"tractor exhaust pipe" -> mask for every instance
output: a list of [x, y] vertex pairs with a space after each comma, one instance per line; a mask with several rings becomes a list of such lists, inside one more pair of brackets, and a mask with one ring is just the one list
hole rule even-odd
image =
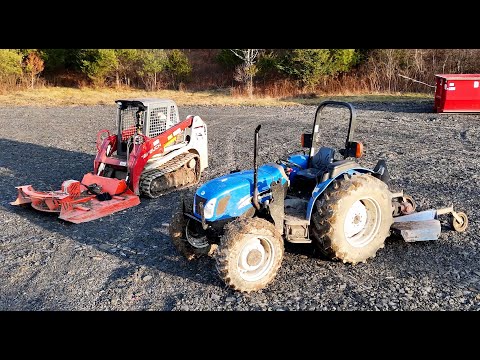
[[257, 167], [258, 145], [258, 134], [261, 128], [261, 124], [260, 126], [259, 124], [255, 130], [254, 145], [254, 181], [253, 188], [254, 186], [253, 195], [253, 199], [252, 197], [253, 204], [256, 210], [260, 210], [260, 205], [258, 201], [258, 171]]

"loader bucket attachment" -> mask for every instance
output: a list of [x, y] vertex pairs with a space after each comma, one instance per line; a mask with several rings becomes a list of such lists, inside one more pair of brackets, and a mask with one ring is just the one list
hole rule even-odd
[[[10, 205], [19, 205], [30, 204], [36, 210], [47, 212], [54, 212], [59, 213], [60, 219], [74, 223], [81, 223], [91, 221], [134, 206], [138, 205], [140, 201], [139, 197], [132, 192], [128, 187], [125, 181], [114, 178], [108, 178], [88, 173], [83, 178], [81, 182], [74, 180], [63, 181], [61, 190], [53, 191], [37, 191], [30, 185], [21, 186], [17, 187], [18, 193], [17, 199]], [[99, 189], [97, 194], [91, 189]]]

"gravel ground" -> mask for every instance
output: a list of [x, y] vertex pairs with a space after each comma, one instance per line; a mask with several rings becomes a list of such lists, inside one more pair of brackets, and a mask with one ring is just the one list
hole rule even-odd
[[[366, 146], [366, 155], [359, 163], [372, 168], [379, 158], [387, 159], [393, 190], [403, 189], [415, 198], [420, 210], [451, 205], [468, 213], [470, 224], [466, 233], [455, 233], [448, 224], [448, 216], [442, 217], [442, 235], [438, 241], [408, 244], [397, 238], [387, 238], [386, 246], [368, 263], [353, 266], [326, 260], [316, 254], [311, 245], [287, 245], [284, 260], [275, 281], [264, 290], [245, 296], [226, 288], [217, 276], [213, 260], [208, 258], [188, 262], [176, 252], [168, 237], [168, 222], [181, 194], [172, 193], [156, 200], [143, 199], [139, 206], [87, 223], [76, 225], [61, 221], [54, 215], [9, 205], [16, 197], [15, 186], [29, 184], [40, 190], [58, 189], [64, 179], [78, 179], [92, 169], [97, 131], [104, 128], [114, 129], [115, 106], [44, 108], [28, 107], [0, 108], [0, 225], [0, 310], [370, 310], [480, 310], [480, 237], [476, 205], [480, 180], [480, 162], [478, 146], [480, 138], [480, 114], [434, 114], [431, 102], [414, 101], [401, 103], [354, 103], [358, 113], [359, 126], [356, 135]], [[202, 176], [202, 182], [235, 169], [252, 168], [253, 129], [262, 123], [260, 158], [261, 162], [272, 161], [286, 154], [299, 151], [300, 133], [311, 128], [316, 107], [311, 106], [258, 108], [252, 107], [180, 107], [181, 117], [191, 114], [200, 115], [208, 124], [210, 167]], [[325, 140], [346, 137], [338, 122], [341, 110], [335, 109], [325, 121]]]

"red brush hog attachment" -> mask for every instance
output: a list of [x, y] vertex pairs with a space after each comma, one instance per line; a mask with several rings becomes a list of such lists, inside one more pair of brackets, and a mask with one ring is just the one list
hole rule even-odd
[[10, 204], [15, 205], [31, 204], [32, 207], [40, 211], [59, 213], [59, 218], [74, 223], [80, 223], [89, 221], [138, 205], [140, 201], [139, 197], [132, 192], [128, 187], [125, 180], [120, 180], [113, 178], [108, 178], [88, 173], [84, 175], [81, 182], [74, 180], [67, 180], [62, 183], [61, 190], [53, 191], [37, 191], [30, 185], [16, 187], [18, 191], [18, 196], [16, 200]]

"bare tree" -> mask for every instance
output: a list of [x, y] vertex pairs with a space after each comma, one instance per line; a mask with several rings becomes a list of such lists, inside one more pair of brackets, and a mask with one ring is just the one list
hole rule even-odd
[[235, 80], [242, 82], [246, 84], [247, 92], [249, 97], [253, 97], [253, 78], [258, 70], [255, 64], [260, 53], [263, 49], [230, 49], [231, 52], [244, 62], [236, 68]]
[[44, 62], [38, 54], [37, 52], [32, 52], [30, 53], [29, 53], [25, 61], [24, 67], [25, 71], [29, 76], [30, 78], [29, 83], [30, 81], [30, 86], [33, 90], [35, 82], [38, 76], [44, 69]]

